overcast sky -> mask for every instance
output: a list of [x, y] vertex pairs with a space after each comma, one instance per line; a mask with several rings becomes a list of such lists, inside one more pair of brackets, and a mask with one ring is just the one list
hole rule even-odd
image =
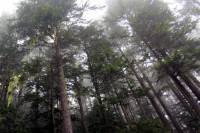
[[5, 12], [7, 12], [11, 13], [15, 11], [16, 9], [17, 3], [21, 0], [1, 0], [0, 3], [0, 15]]
[[[18, 3], [23, 0], [1, 0], [0, 5], [0, 16], [4, 13], [14, 13], [17, 8], [17, 3]], [[87, 20], [88, 19], [97, 19], [102, 17], [106, 9], [104, 8], [105, 9], [93, 11], [87, 12], [85, 16]], [[105, 6], [105, 0], [91, 0], [89, 1], [92, 6], [94, 5], [99, 6]], [[86, 1], [84, 0], [78, 0], [81, 1]]]

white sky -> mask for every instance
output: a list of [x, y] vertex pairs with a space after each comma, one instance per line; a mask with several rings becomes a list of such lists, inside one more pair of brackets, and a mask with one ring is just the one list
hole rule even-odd
[[3, 15], [1, 14], [5, 12], [6, 14], [7, 12], [10, 13], [14, 12], [15, 11], [17, 7], [16, 7], [18, 2], [20, 2], [20, 0], [1, 0], [0, 3], [0, 15]]
[[[0, 3], [0, 16], [4, 13], [14, 13], [17, 8], [17, 3], [18, 3], [23, 0], [1, 0]], [[91, 12], [86, 12], [86, 16], [85, 14], [86, 19], [95, 19], [95, 20], [102, 17], [105, 11], [105, 8], [101, 10], [89, 11]], [[89, 0], [90, 5], [95, 6], [93, 5], [98, 6], [104, 6], [105, 4], [105, 0]], [[83, 2], [86, 0], [80, 0], [79, 1]]]

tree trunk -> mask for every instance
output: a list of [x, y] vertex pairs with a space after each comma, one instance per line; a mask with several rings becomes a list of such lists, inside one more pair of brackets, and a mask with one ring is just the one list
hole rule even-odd
[[179, 90], [190, 104], [196, 112], [198, 115], [199, 117], [200, 115], [200, 108], [198, 104], [197, 103], [190, 94], [181, 83], [175, 76], [172, 75], [170, 76], [176, 85]]
[[191, 74], [188, 75], [191, 80], [198, 86], [199, 89], [200, 87], [200, 83], [196, 78], [196, 77]]
[[63, 68], [62, 59], [61, 53], [60, 46], [58, 43], [57, 33], [57, 29], [55, 29], [55, 51], [56, 55], [55, 53], [55, 58], [57, 62], [57, 67], [59, 83], [60, 95], [61, 106], [62, 122], [62, 127], [63, 133], [73, 133], [72, 125], [71, 121], [69, 108], [68, 103], [68, 99], [66, 91], [65, 82], [64, 72]]
[[107, 128], [106, 128], [108, 124], [108, 120], [104, 107], [102, 99], [101, 99], [99, 86], [97, 80], [95, 76], [95, 74], [93, 70], [93, 68], [90, 61], [89, 52], [86, 50], [88, 49], [87, 45], [84, 45], [85, 49], [85, 51], [88, 57], [88, 61], [89, 73], [91, 77], [91, 80], [92, 82], [96, 93], [96, 97], [100, 106], [100, 111], [102, 116], [103, 122], [104, 120], [104, 125], [107, 131]]
[[158, 97], [158, 95], [155, 88], [154, 87], [146, 75], [141, 69], [139, 65], [136, 63], [136, 64], [140, 71], [144, 79], [145, 79], [149, 86], [152, 90], [155, 95], [162, 106], [166, 112], [173, 124], [178, 132], [179, 133], [184, 133], [181, 127], [178, 122], [174, 117], [171, 112], [166, 105], [166, 104], [160, 97], [159, 95]]
[[[198, 99], [199, 101], [200, 99], [200, 87], [199, 89], [198, 85], [196, 85], [194, 81], [190, 79], [187, 75], [182, 72], [183, 73], [179, 73], [178, 75], [185, 83], [190, 89], [193, 93]], [[168, 56], [164, 50], [160, 51], [159, 50], [160, 54], [164, 57], [162, 58], [166, 58]], [[160, 58], [157, 59], [162, 60]], [[168, 68], [169, 70], [171, 69], [169, 68]]]
[[[163, 123], [166, 128], [170, 128], [170, 126], [169, 122], [166, 118], [163, 112], [162, 111], [154, 98], [154, 96], [150, 90], [147, 94], [148, 97], [150, 101], [157, 113], [159, 117]], [[132, 70], [135, 76], [139, 82], [142, 88], [147, 88], [139, 76], [135, 70], [135, 69], [132, 68]], [[172, 129], [171, 130], [172, 132]]]
[[[122, 110], [128, 124], [130, 122], [127, 111], [122, 103], [123, 102], [119, 102], [119, 106], [120, 105]], [[115, 84], [114, 86], [112, 83], [110, 83], [112, 86], [114, 93], [118, 98], [119, 96], [117, 92], [117, 88], [116, 90]]]
[[[79, 97], [77, 98], [80, 109], [81, 118], [83, 127], [84, 129], [84, 133], [89, 133], [89, 132], [86, 119], [85, 116], [85, 115], [82, 102], [81, 96], [77, 96]], [[73, 79], [75, 80], [75, 85], [77, 89], [77, 92], [80, 93], [80, 87], [79, 89], [77, 78]]]
[[125, 119], [122, 115], [121, 111], [119, 109], [118, 105], [114, 104], [116, 105], [113, 105], [114, 109], [117, 114], [119, 120], [124, 123], [127, 123]]
[[89, 133], [89, 132], [86, 120], [84, 113], [84, 110], [83, 109], [81, 97], [79, 96], [77, 99], [79, 104], [81, 117], [83, 126], [84, 128], [84, 133]]
[[123, 78], [125, 78], [132, 93], [132, 94], [136, 101], [137, 104], [136, 107], [137, 105], [140, 111], [141, 115], [147, 117], [146, 113], [142, 105], [142, 104], [135, 94], [135, 93], [130, 84], [127, 78], [125, 77]]
[[181, 78], [186, 84], [198, 99], [199, 101], [200, 99], [200, 92], [199, 88], [195, 83], [194, 81], [190, 79], [187, 75], [183, 74], [179, 75]]
[[[166, 72], [169, 76], [174, 82], [177, 87], [179, 90], [187, 100], [196, 112], [198, 115], [199, 117], [200, 115], [200, 108], [196, 101], [194, 99], [187, 90], [178, 79], [171, 71], [168, 67], [164, 67], [164, 68]], [[146, 45], [151, 51], [158, 60], [160, 61], [162, 60], [155, 51], [156, 50], [153, 50], [151, 46], [149, 46], [147, 42], [149, 41], [145, 41], [143, 38], [143, 40]]]
[[[153, 93], [149, 91], [147, 94], [148, 97], [150, 101], [158, 115], [162, 122], [163, 122], [164, 126], [168, 128], [172, 131], [174, 130], [170, 127], [170, 126], [169, 122], [166, 118], [163, 112], [162, 111], [154, 98], [153, 94], [151, 94]], [[140, 77], [137, 73], [133, 67], [134, 66], [130, 66], [131, 69], [136, 78], [139, 82], [141, 86], [141, 87], [146, 88], [147, 88], [146, 86], [143, 82]], [[124, 54], [120, 47], [119, 46], [119, 50], [124, 58], [128, 61], [128, 60]]]
[[191, 116], [193, 116], [197, 115], [196, 112], [194, 112], [192, 107], [189, 105], [187, 101], [180, 92], [179, 93], [173, 84], [172, 86], [172, 82], [171, 84], [168, 80], [165, 80], [169, 87], [170, 87], [172, 91], [181, 103], [182, 103], [183, 107], [185, 107], [187, 111], [188, 111]]
[[50, 65], [50, 71], [51, 69], [50, 74], [50, 84], [51, 82], [50, 89], [50, 103], [51, 117], [51, 133], [56, 133], [55, 121], [54, 110], [54, 98], [53, 93], [54, 95], [53, 90], [55, 85], [53, 84], [55, 84], [54, 79], [53, 64], [52, 66], [53, 62], [53, 60]]

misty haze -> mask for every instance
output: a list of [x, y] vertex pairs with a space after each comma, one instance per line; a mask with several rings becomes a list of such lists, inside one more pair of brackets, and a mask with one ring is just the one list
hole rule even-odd
[[200, 133], [200, 21], [200, 0], [3, 0], [0, 5], [0, 133]]

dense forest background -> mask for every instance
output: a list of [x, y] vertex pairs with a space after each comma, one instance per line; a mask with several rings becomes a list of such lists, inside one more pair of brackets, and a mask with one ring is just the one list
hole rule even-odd
[[11, 15], [2, 15], [0, 21], [0, 133], [120, 133], [200, 133], [200, 57], [199, 18], [200, 20], [200, 1], [196, 0], [176, 0], [172, 3], [160, 0], [107, 0], [106, 13], [104, 18], [98, 21], [92, 20], [89, 21], [83, 18], [85, 12], [90, 11], [102, 10], [106, 7], [90, 6], [89, 1], [83, 2], [72, 0], [24, 0], [19, 3], [15, 14]]

